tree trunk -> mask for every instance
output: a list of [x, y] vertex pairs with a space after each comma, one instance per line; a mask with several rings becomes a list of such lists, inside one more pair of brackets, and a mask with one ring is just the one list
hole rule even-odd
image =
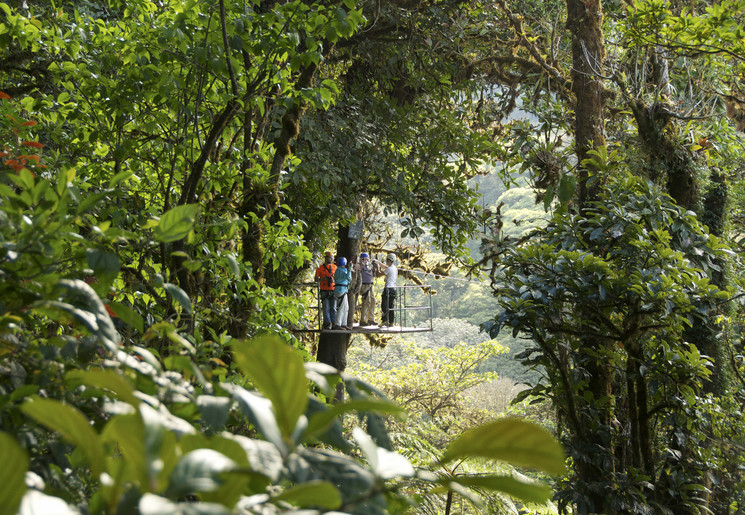
[[[323, 331], [320, 335], [316, 357], [318, 361], [332, 366], [342, 372], [345, 370], [347, 362], [347, 353], [351, 338], [351, 333], [347, 332], [331, 332]], [[355, 239], [349, 238], [349, 225], [340, 224], [338, 231], [338, 235], [337, 256], [343, 256], [351, 263], [353, 257], [359, 255], [360, 241]], [[336, 401], [342, 401], [344, 393], [343, 384], [338, 385], [335, 398]], [[352, 308], [350, 305], [350, 312]]]
[[[577, 207], [580, 212], [598, 195], [599, 181], [591, 181], [591, 172], [583, 162], [590, 156], [589, 151], [605, 145], [603, 106], [603, 69], [605, 57], [604, 39], [602, 30], [603, 14], [600, 0], [566, 0], [567, 12], [567, 28], [570, 32], [572, 44], [572, 89], [575, 99], [574, 135], [577, 161]], [[584, 438], [579, 436], [581, 448], [592, 449], [591, 455], [576, 463], [576, 467], [579, 483], [591, 486], [583, 492], [590, 512], [606, 512], [605, 504], [606, 496], [598, 487], [598, 481], [615, 471], [614, 447], [610, 431], [612, 418], [612, 403], [607, 401], [612, 395], [612, 373], [609, 360], [601, 358], [612, 352], [613, 342], [595, 339], [583, 338], [582, 346], [591, 350], [584, 365], [589, 375], [588, 387], [592, 406], [588, 407], [594, 418], [587, 421], [588, 425]]]
[[595, 197], [599, 186], [588, 184], [589, 170], [581, 163], [590, 156], [588, 151], [605, 145], [603, 107], [603, 80], [602, 75], [605, 52], [602, 28], [603, 16], [600, 0], [567, 0], [567, 27], [571, 34], [572, 46], [572, 91], [575, 97], [575, 109], [574, 132], [578, 170], [577, 191], [580, 208]]

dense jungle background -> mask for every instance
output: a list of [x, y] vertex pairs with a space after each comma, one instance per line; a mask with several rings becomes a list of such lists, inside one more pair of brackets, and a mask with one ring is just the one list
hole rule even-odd
[[[0, 10], [0, 514], [547, 513], [729, 514], [745, 512], [742, 222], [745, 205], [745, 0], [251, 0], [4, 0]], [[410, 322], [433, 330], [415, 333], [319, 331], [314, 272], [328, 249], [338, 256], [397, 254], [400, 284], [426, 284], [434, 310]]]

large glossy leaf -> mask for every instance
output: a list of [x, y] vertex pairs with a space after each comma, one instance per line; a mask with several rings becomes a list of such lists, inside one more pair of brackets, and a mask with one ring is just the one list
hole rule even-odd
[[412, 477], [416, 471], [407, 458], [399, 454], [378, 446], [368, 434], [358, 427], [353, 430], [354, 437], [367, 459], [368, 463], [376, 475], [382, 479], [391, 479], [395, 477]]
[[138, 507], [140, 515], [229, 515], [231, 511], [219, 504], [198, 502], [196, 503], [177, 503], [163, 497], [147, 493], [141, 497]]
[[279, 481], [284, 465], [282, 456], [274, 445], [268, 442], [249, 438], [245, 436], [228, 433], [224, 433], [223, 437], [237, 442], [243, 449], [252, 470], [264, 476], [273, 482]]
[[313, 480], [297, 485], [286, 490], [279, 495], [273, 498], [274, 501], [284, 501], [299, 507], [314, 507], [332, 510], [341, 507], [341, 497], [337, 488], [332, 484], [326, 481]]
[[471, 488], [476, 487], [482, 489], [498, 491], [505, 493], [524, 502], [541, 503], [547, 502], [551, 497], [552, 492], [549, 486], [534, 481], [522, 480], [516, 477], [498, 476], [460, 476], [453, 478], [449, 478], [441, 482], [446, 483], [456, 483]]
[[27, 491], [23, 498], [20, 508], [16, 515], [77, 515], [81, 512], [69, 505], [63, 500], [57, 497], [50, 496], [36, 490], [31, 489]]
[[179, 436], [190, 434], [194, 434], [196, 431], [192, 425], [185, 420], [174, 415], [167, 410], [165, 406], [161, 405], [156, 409], [146, 403], [141, 403], [139, 407], [143, 422], [146, 428], [146, 433], [151, 429], [161, 431], [168, 431]]
[[224, 383], [220, 385], [236, 400], [241, 411], [248, 420], [257, 427], [258, 431], [283, 454], [287, 453], [288, 448], [283, 438], [273, 411], [271, 402], [267, 399], [256, 394], [248, 391], [241, 387], [233, 384]]
[[[361, 492], [369, 493], [380, 479], [368, 468], [349, 456], [341, 453], [319, 448], [302, 448], [295, 454], [291, 455], [291, 460], [288, 466], [292, 474], [292, 478], [298, 483], [316, 479], [329, 481], [339, 489], [343, 500], [358, 499]], [[358, 512], [365, 513], [358, 508]]]
[[202, 448], [189, 452], [181, 457], [171, 474], [168, 492], [172, 495], [179, 497], [183, 495], [202, 492], [212, 492], [218, 489], [223, 482], [221, 475], [227, 472], [237, 469], [237, 464], [225, 455], [212, 449]]
[[231, 399], [227, 397], [219, 397], [208, 395], [202, 395], [197, 398], [196, 403], [199, 409], [203, 419], [211, 430], [216, 431], [223, 428], [227, 420], [232, 403]]
[[96, 369], [87, 371], [79, 370], [74, 370], [67, 373], [65, 377], [68, 384], [72, 387], [80, 385], [90, 386], [107, 390], [115, 394], [120, 399], [134, 406], [138, 405], [140, 401], [134, 394], [134, 388], [128, 379], [113, 370], [105, 370]]
[[178, 286], [174, 284], [170, 283], [164, 283], [164, 287], [174, 300], [183, 308], [185, 312], [191, 314], [192, 312], [192, 304], [191, 300], [186, 292]]
[[221, 435], [215, 435], [208, 438], [202, 432], [194, 435], [189, 435], [182, 437], [179, 443], [182, 452], [185, 453], [201, 449], [210, 449], [230, 458], [240, 470], [233, 473], [224, 474], [220, 476], [221, 483], [218, 489], [210, 492], [200, 492], [200, 499], [206, 502], [216, 502], [228, 507], [234, 506], [252, 482], [262, 490], [268, 482], [266, 478], [257, 473], [247, 471], [249, 464], [248, 456], [238, 441]]
[[502, 460], [515, 465], [538, 469], [553, 474], [561, 474], [565, 471], [564, 454], [562, 447], [548, 431], [534, 424], [515, 418], [505, 418], [475, 428], [465, 432], [451, 443], [442, 458], [442, 462], [471, 457], [477, 457]]
[[87, 249], [86, 254], [88, 265], [93, 270], [95, 275], [97, 278], [106, 277], [112, 277], [119, 273], [120, 265], [118, 256], [114, 253], [102, 251], [97, 249]]
[[82, 280], [69, 280], [63, 279], [56, 284], [62, 289], [66, 298], [70, 302], [54, 301], [45, 301], [35, 304], [35, 308], [47, 311], [54, 310], [63, 312], [72, 317], [83, 325], [107, 347], [112, 352], [117, 351], [122, 338], [117, 331], [104, 305], [94, 290]]
[[104, 455], [102, 446], [96, 433], [92, 428], [88, 420], [80, 411], [73, 407], [51, 399], [45, 399], [34, 397], [23, 403], [21, 410], [39, 423], [51, 430], [59, 433], [68, 441], [82, 450], [96, 479], [104, 470]]
[[192, 229], [194, 224], [194, 221], [200, 209], [198, 205], [194, 204], [187, 204], [178, 206], [168, 211], [162, 215], [159, 222], [154, 231], [154, 236], [158, 241], [166, 243], [176, 241], [185, 238]]
[[2, 467], [0, 467], [0, 515], [15, 515], [22, 498], [26, 491], [25, 476], [29, 463], [29, 459], [27, 454], [15, 440], [12, 436], [6, 433], [0, 433], [0, 456], [2, 456]]
[[341, 379], [338, 370], [330, 365], [318, 362], [308, 362], [304, 364], [306, 376], [309, 380], [316, 384], [322, 390], [325, 395], [329, 396], [333, 395], [335, 385], [330, 382], [329, 378], [335, 378], [337, 381]]
[[110, 192], [101, 192], [88, 195], [82, 200], [78, 206], [77, 210], [77, 214], [79, 215], [88, 211], [95, 205], [111, 194]]
[[151, 491], [153, 482], [149, 478], [147, 458], [145, 446], [145, 437], [143, 424], [139, 415], [117, 415], [108, 422], [101, 435], [102, 442], [110, 442], [121, 456], [128, 469], [130, 482], [139, 483], [141, 491]]
[[340, 418], [329, 414], [330, 410], [328, 405], [320, 401], [314, 397], [309, 397], [309, 404], [306, 412], [309, 422], [305, 434], [305, 439], [312, 441], [316, 439], [343, 451], [347, 452], [352, 449], [348, 441], [344, 438], [343, 429]]
[[359, 399], [335, 404], [324, 411], [314, 413], [309, 419], [309, 424], [307, 430], [307, 434], [312, 435], [325, 431], [341, 414], [352, 412], [370, 412], [388, 415], [393, 415], [404, 416], [406, 413], [403, 408], [388, 401], [375, 399]]
[[305, 370], [302, 357], [288, 345], [276, 338], [265, 337], [233, 344], [234, 358], [240, 369], [250, 378], [253, 383], [272, 403], [281, 433], [287, 440], [291, 436], [300, 416], [304, 414], [307, 405], [308, 381], [305, 376]]

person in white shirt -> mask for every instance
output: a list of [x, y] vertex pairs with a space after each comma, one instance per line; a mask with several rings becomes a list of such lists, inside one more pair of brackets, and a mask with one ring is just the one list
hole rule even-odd
[[385, 275], [385, 283], [382, 295], [382, 300], [381, 304], [382, 312], [382, 321], [381, 326], [392, 326], [394, 322], [396, 290], [396, 285], [398, 274], [398, 270], [395, 264], [396, 256], [392, 253], [388, 253], [386, 260], [386, 267], [380, 275]]

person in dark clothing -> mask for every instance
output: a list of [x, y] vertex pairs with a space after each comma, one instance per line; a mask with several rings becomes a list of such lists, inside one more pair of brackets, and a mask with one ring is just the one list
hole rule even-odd
[[382, 320], [381, 327], [386, 326], [392, 326], [394, 322], [395, 314], [396, 284], [398, 274], [398, 270], [395, 264], [396, 257], [394, 253], [389, 253], [386, 259], [386, 268], [379, 275], [385, 276], [385, 284], [381, 300], [382, 316]]

